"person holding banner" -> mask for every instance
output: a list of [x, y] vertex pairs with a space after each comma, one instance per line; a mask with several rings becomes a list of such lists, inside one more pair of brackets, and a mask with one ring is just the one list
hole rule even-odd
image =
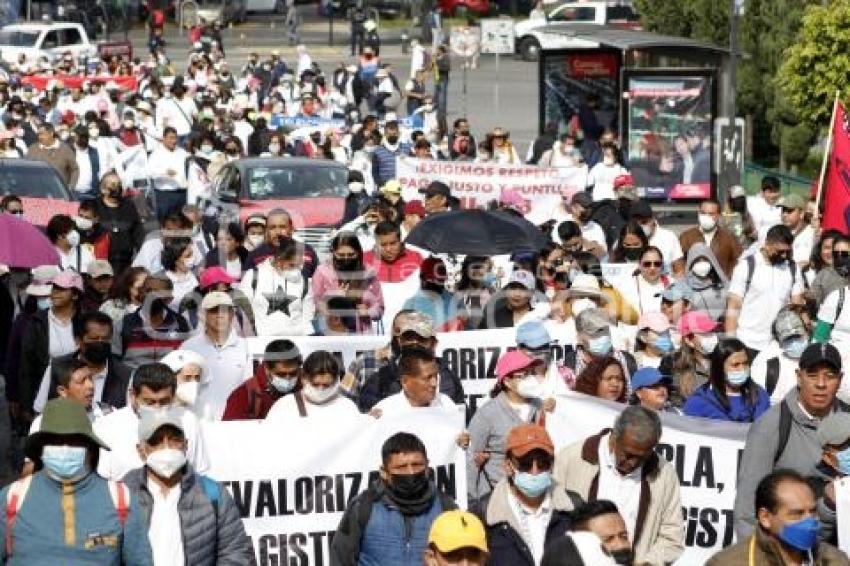
[[355, 566], [363, 564], [402, 565], [412, 566], [421, 564], [429, 542], [429, 529], [442, 512], [456, 509], [457, 505], [451, 497], [438, 490], [429, 475], [427, 450], [421, 440], [413, 434], [400, 432], [388, 438], [381, 448], [380, 480], [350, 502], [332, 539], [330, 551], [330, 563], [336, 566]]

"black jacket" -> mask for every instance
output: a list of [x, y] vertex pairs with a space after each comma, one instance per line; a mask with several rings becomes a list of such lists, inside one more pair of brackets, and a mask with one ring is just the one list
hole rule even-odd
[[22, 343], [21, 356], [18, 378], [18, 394], [22, 409], [31, 410], [37, 391], [49, 362], [49, 330], [48, 313], [49, 309], [39, 311], [33, 315], [26, 329]]
[[[368, 378], [364, 385], [357, 402], [361, 412], [369, 412], [379, 401], [402, 391], [397, 362], [393, 359]], [[464, 392], [460, 379], [445, 363], [442, 359], [438, 358], [440, 393], [445, 394], [458, 404], [464, 404], [465, 400]]]
[[[490, 553], [487, 566], [536, 566], [530, 550], [520, 535], [506, 522], [486, 526], [488, 546]], [[546, 532], [544, 548], [566, 533], [571, 524], [571, 516], [569, 512], [558, 510], [553, 510], [549, 525]]]
[[[107, 364], [107, 373], [102, 394], [101, 402], [109, 405], [117, 409], [122, 408], [126, 405], [126, 396], [130, 381], [131, 369], [116, 356], [110, 354]], [[58, 381], [58, 376], [64, 365], [80, 357], [80, 351], [78, 350], [69, 354], [51, 359], [50, 383], [48, 391], [48, 399], [52, 399], [58, 396], [56, 389]]]
[[112, 265], [116, 275], [121, 273], [125, 268], [131, 264], [134, 255], [140, 248], [144, 240], [145, 230], [135, 205], [128, 199], [121, 200], [117, 208], [111, 208], [102, 203], [102, 199], [97, 199], [95, 204], [100, 226], [110, 234], [110, 240], [109, 261]]
[[[254, 265], [250, 258], [250, 252], [240, 245], [235, 251], [240, 262], [243, 273], [254, 267]], [[204, 261], [204, 266], [207, 268], [214, 266], [220, 266], [226, 269], [226, 266], [221, 264], [221, 257], [217, 248], [212, 248], [206, 255]]]

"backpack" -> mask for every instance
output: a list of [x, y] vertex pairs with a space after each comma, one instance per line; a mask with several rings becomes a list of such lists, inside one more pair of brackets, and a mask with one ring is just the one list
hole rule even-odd
[[[747, 275], [744, 292], [745, 297], [751, 285], [755, 269], [755, 257], [751, 255], [746, 258], [747, 266]], [[793, 293], [793, 287], [796, 282], [797, 270], [797, 265], [793, 260], [789, 263], [792, 279], [792, 283], [791, 287]]]
[[[6, 502], [6, 550], [7, 560], [13, 555], [13, 529], [17, 514], [21, 507], [33, 479], [33, 475], [29, 475], [12, 483], [8, 488]], [[129, 510], [130, 496], [129, 490], [123, 482], [108, 480], [108, 489], [122, 529], [125, 527]]]

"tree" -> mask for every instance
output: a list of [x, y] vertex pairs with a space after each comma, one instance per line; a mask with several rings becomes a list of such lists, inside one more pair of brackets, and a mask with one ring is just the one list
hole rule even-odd
[[691, 37], [690, 21], [687, 15], [687, 10], [690, 0], [665, 1], [651, 0], [635, 0], [635, 7], [641, 18], [642, 27], [653, 32], [684, 37]]
[[776, 81], [787, 97], [789, 105], [804, 123], [816, 130], [823, 128], [830, 120], [836, 90], [846, 86], [847, 79], [850, 74], [850, 0], [835, 0], [826, 8], [814, 6], [807, 9], [796, 43], [787, 50], [785, 59]]

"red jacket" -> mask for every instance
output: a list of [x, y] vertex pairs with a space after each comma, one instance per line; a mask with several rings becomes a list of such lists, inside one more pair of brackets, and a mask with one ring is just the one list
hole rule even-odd
[[364, 261], [365, 265], [373, 269], [377, 275], [379, 281], [386, 283], [397, 283], [405, 280], [418, 270], [423, 260], [420, 254], [415, 251], [405, 249], [399, 257], [394, 262], [390, 263], [381, 260], [380, 256], [373, 251], [366, 252], [364, 255]]
[[253, 377], [232, 391], [228, 399], [222, 420], [241, 420], [264, 419], [275, 402], [282, 396], [269, 387], [267, 381], [265, 365], [260, 364]]

